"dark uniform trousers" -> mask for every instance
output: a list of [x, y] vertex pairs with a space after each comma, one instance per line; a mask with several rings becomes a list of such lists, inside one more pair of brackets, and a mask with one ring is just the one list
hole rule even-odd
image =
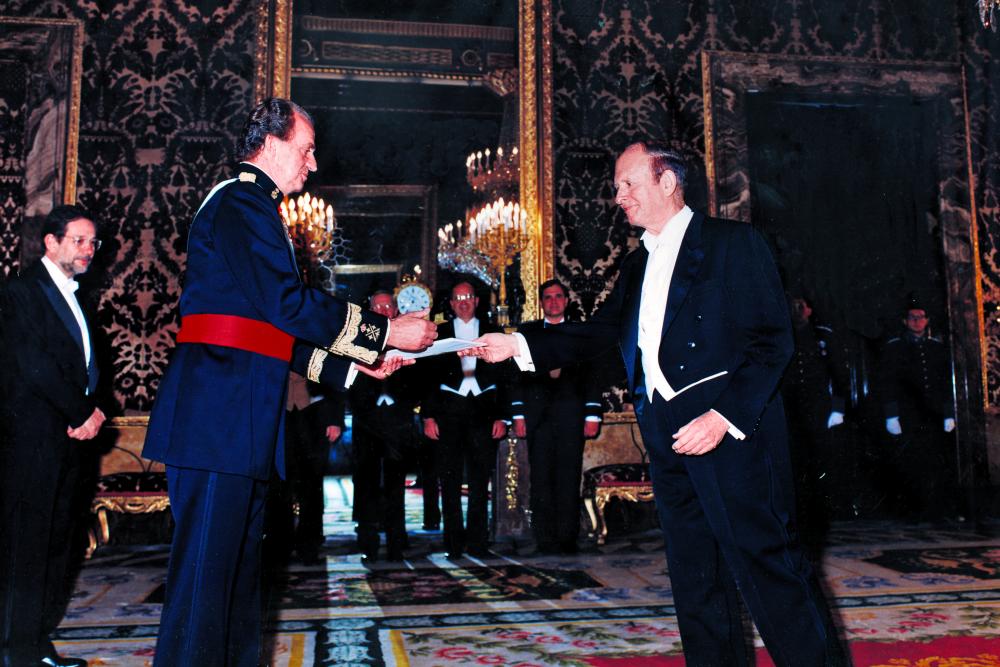
[[583, 430], [585, 408], [578, 397], [570, 396], [565, 398], [553, 397], [546, 401], [537, 417], [528, 421], [529, 429], [527, 434], [530, 470], [530, 505], [532, 509], [532, 529], [540, 549], [558, 548], [574, 549], [578, 537], [580, 521], [580, 486], [584, 445]]
[[795, 351], [782, 379], [781, 392], [787, 417], [797, 506], [798, 529], [805, 541], [820, 544], [831, 519], [841, 508], [849, 506], [851, 498], [847, 488], [852, 480], [848, 451], [850, 444], [842, 436], [843, 427], [828, 429], [828, 421], [832, 410], [844, 414], [846, 405], [842, 367], [835, 362], [831, 330], [827, 327], [809, 323], [794, 328]]
[[369, 406], [361, 412], [355, 411], [353, 425], [353, 440], [355, 464], [354, 477], [354, 499], [353, 518], [357, 522], [358, 544], [368, 557], [374, 557], [379, 547], [379, 525], [384, 523], [387, 548], [391, 559], [400, 557], [406, 542], [404, 499], [407, 456], [413, 436], [413, 405], [398, 400], [393, 405]]
[[[244, 476], [168, 466], [166, 470], [176, 534], [186, 534], [184, 541], [175, 539], [167, 574], [167, 595], [185, 595], [184, 599], [166, 599], [159, 625], [172, 628], [172, 634], [160, 634], [154, 663], [165, 667], [185, 664], [210, 665], [256, 665], [260, 651], [262, 604], [260, 570], [261, 546], [267, 483]], [[232, 521], [235, 515], [245, 516], [246, 522]], [[231, 582], [229, 586], [219, 586], [220, 582]]]
[[950, 392], [950, 366], [947, 349], [939, 339], [928, 336], [918, 337], [905, 333], [887, 343], [881, 365], [881, 381], [886, 417], [899, 417], [902, 435], [889, 436], [890, 470], [887, 475], [896, 511], [901, 516], [919, 520], [939, 519], [962, 509], [956, 482], [957, 473], [954, 464], [955, 435], [944, 433], [944, 418], [954, 418], [954, 408]]
[[[495, 407], [493, 394], [496, 390], [492, 389], [477, 396], [463, 396], [441, 391], [440, 404], [442, 408], [436, 416], [441, 438], [436, 442], [435, 453], [440, 481], [445, 549], [450, 553], [461, 553], [467, 548], [473, 550], [485, 550], [489, 543], [488, 506], [488, 489], [495, 465], [497, 445], [492, 435]], [[467, 475], [468, 489], [467, 523], [463, 529], [461, 498], [463, 467]]]

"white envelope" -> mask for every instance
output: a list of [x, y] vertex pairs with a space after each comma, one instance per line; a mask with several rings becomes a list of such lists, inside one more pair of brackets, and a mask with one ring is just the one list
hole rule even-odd
[[458, 339], [453, 337], [435, 340], [433, 344], [425, 350], [417, 352], [404, 351], [393, 349], [386, 353], [386, 358], [399, 357], [407, 359], [414, 359], [433, 356], [448, 353], [454, 353], [460, 350], [476, 347], [480, 347], [485, 344], [468, 340]]

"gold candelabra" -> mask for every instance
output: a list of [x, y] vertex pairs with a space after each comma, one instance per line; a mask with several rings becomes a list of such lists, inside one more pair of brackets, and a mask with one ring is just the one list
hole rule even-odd
[[474, 191], [486, 193], [500, 189], [508, 189], [518, 181], [519, 173], [519, 156], [517, 147], [509, 148], [505, 151], [504, 146], [500, 146], [493, 152], [488, 148], [469, 155], [466, 160], [467, 174], [467, 180]]
[[322, 198], [318, 198], [308, 193], [304, 193], [293, 199], [286, 196], [280, 205], [279, 210], [293, 245], [305, 282], [310, 283], [309, 277], [331, 256], [333, 248], [333, 234], [336, 223], [332, 205], [327, 205]]
[[515, 202], [507, 202], [501, 197], [492, 203], [484, 206], [469, 219], [466, 228], [469, 244], [489, 260], [492, 272], [499, 278], [499, 301], [497, 313], [497, 324], [506, 327], [510, 323], [506, 292], [505, 269], [513, 263], [514, 258], [527, 247], [529, 239], [527, 228], [527, 213]]

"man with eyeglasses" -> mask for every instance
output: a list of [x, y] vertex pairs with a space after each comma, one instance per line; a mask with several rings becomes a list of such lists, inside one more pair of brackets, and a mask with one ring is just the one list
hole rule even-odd
[[[505, 407], [498, 396], [503, 390], [509, 367], [480, 363], [474, 358], [460, 358], [455, 355], [442, 355], [418, 361], [417, 367], [431, 385], [424, 394], [421, 410], [424, 435], [433, 442], [441, 487], [443, 534], [447, 557], [454, 560], [466, 553], [475, 557], [487, 557], [489, 544], [488, 507], [488, 489], [496, 458], [497, 440], [506, 434]], [[472, 283], [464, 280], [454, 285], [451, 292], [450, 306], [455, 318], [439, 327], [439, 337], [471, 340], [498, 329], [475, 316], [479, 301]], [[461, 501], [463, 468], [466, 472], [469, 492], [466, 522], [463, 527]]]
[[96, 226], [87, 212], [78, 206], [64, 205], [54, 208], [44, 221], [41, 232], [45, 255], [6, 284], [0, 299], [0, 330], [2, 334], [0, 369], [0, 530], [0, 665], [19, 667], [23, 665], [86, 666], [86, 660], [59, 656], [49, 638], [60, 622], [70, 589], [65, 579], [73, 556], [72, 549], [87, 448], [83, 443], [96, 437], [105, 419], [97, 398], [98, 371], [93, 334], [97, 325], [78, 300], [76, 276], [87, 271], [100, 244]]
[[892, 437], [893, 450], [890, 455], [895, 473], [895, 494], [899, 512], [909, 518], [920, 520], [937, 519], [953, 515], [957, 510], [957, 496], [954, 492], [954, 475], [948, 454], [949, 435], [956, 428], [955, 415], [949, 379], [951, 375], [948, 351], [942, 340], [930, 334], [930, 321], [925, 306], [916, 299], [910, 299], [903, 321], [903, 332], [887, 341], [879, 366], [878, 384], [886, 417], [885, 428]]

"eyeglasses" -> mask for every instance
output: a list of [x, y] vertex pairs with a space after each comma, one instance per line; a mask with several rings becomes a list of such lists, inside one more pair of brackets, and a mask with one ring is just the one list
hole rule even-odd
[[456, 301], [463, 301], [470, 300], [475, 298], [475, 294], [461, 294], [457, 295], [451, 296], [451, 300]]
[[926, 315], [918, 314], [908, 314], [906, 318], [907, 320], [918, 321], [924, 320], [928, 319]]
[[102, 244], [102, 240], [95, 238], [90, 238], [79, 236], [72, 236], [74, 237], [69, 237], [75, 248], [79, 249], [87, 246], [91, 247], [94, 251], [98, 251]]

